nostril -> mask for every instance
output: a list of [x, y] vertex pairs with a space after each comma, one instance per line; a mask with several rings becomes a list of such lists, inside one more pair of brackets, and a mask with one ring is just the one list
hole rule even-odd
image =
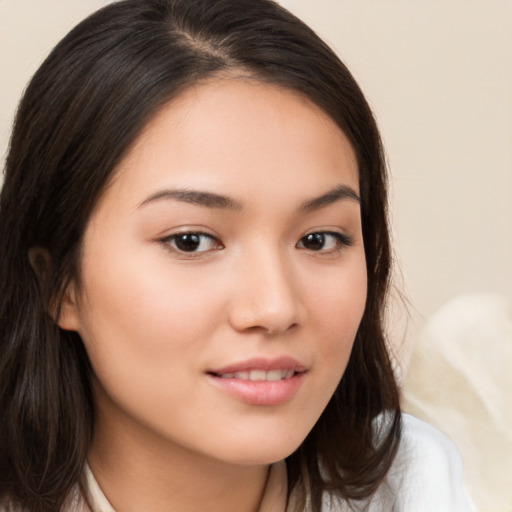
[[294, 323], [290, 325], [283, 328], [277, 329], [269, 328], [265, 328], [267, 336], [277, 336], [282, 335], [286, 333], [288, 333], [294, 330], [298, 327], [298, 323]]

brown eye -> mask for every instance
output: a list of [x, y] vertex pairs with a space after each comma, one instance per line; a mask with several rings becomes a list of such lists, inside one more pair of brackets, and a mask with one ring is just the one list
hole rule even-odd
[[192, 252], [197, 250], [200, 245], [201, 241], [200, 235], [193, 233], [185, 234], [176, 236], [175, 241], [176, 248], [182, 251], [188, 252]]
[[219, 248], [222, 245], [215, 238], [205, 233], [193, 232], [188, 232], [184, 233], [176, 234], [166, 238], [162, 241], [178, 252], [194, 253], [205, 252]]
[[300, 248], [317, 252], [332, 252], [348, 246], [352, 245], [352, 240], [346, 235], [336, 232], [314, 232], [308, 234], [301, 238], [297, 245]]
[[311, 233], [302, 238], [302, 246], [309, 250], [318, 251], [323, 249], [325, 245], [325, 235], [322, 233]]

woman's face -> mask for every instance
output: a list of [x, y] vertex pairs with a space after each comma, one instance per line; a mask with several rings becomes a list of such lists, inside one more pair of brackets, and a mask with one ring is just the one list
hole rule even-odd
[[94, 371], [94, 389], [97, 411], [97, 433], [108, 424], [127, 439], [136, 438], [137, 445], [181, 450], [236, 464], [265, 464], [284, 458], [296, 449], [319, 418], [344, 373], [366, 300], [366, 270], [358, 196], [358, 172], [355, 154], [344, 134], [321, 110], [299, 94], [251, 80], [223, 79], [191, 88], [162, 108], [146, 128], [115, 171], [115, 176], [92, 213], [84, 236], [80, 286], [70, 285], [58, 323], [64, 328], [80, 332]]

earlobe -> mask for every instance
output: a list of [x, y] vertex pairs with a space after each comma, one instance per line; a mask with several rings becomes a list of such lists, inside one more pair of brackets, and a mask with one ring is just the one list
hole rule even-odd
[[[48, 306], [48, 312], [60, 328], [67, 330], [78, 331], [78, 316], [75, 284], [71, 281], [66, 287], [64, 292], [57, 302], [53, 303]], [[51, 273], [51, 257], [48, 251], [41, 247], [31, 247], [28, 252], [28, 260], [37, 277], [42, 293], [49, 285]]]

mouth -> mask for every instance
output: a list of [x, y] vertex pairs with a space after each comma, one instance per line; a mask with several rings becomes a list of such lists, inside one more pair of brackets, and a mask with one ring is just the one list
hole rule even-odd
[[306, 367], [291, 358], [286, 357], [272, 360], [262, 359], [252, 359], [207, 372], [209, 380], [217, 389], [228, 395], [249, 405], [268, 406], [275, 406], [290, 401], [300, 389], [307, 371]]

